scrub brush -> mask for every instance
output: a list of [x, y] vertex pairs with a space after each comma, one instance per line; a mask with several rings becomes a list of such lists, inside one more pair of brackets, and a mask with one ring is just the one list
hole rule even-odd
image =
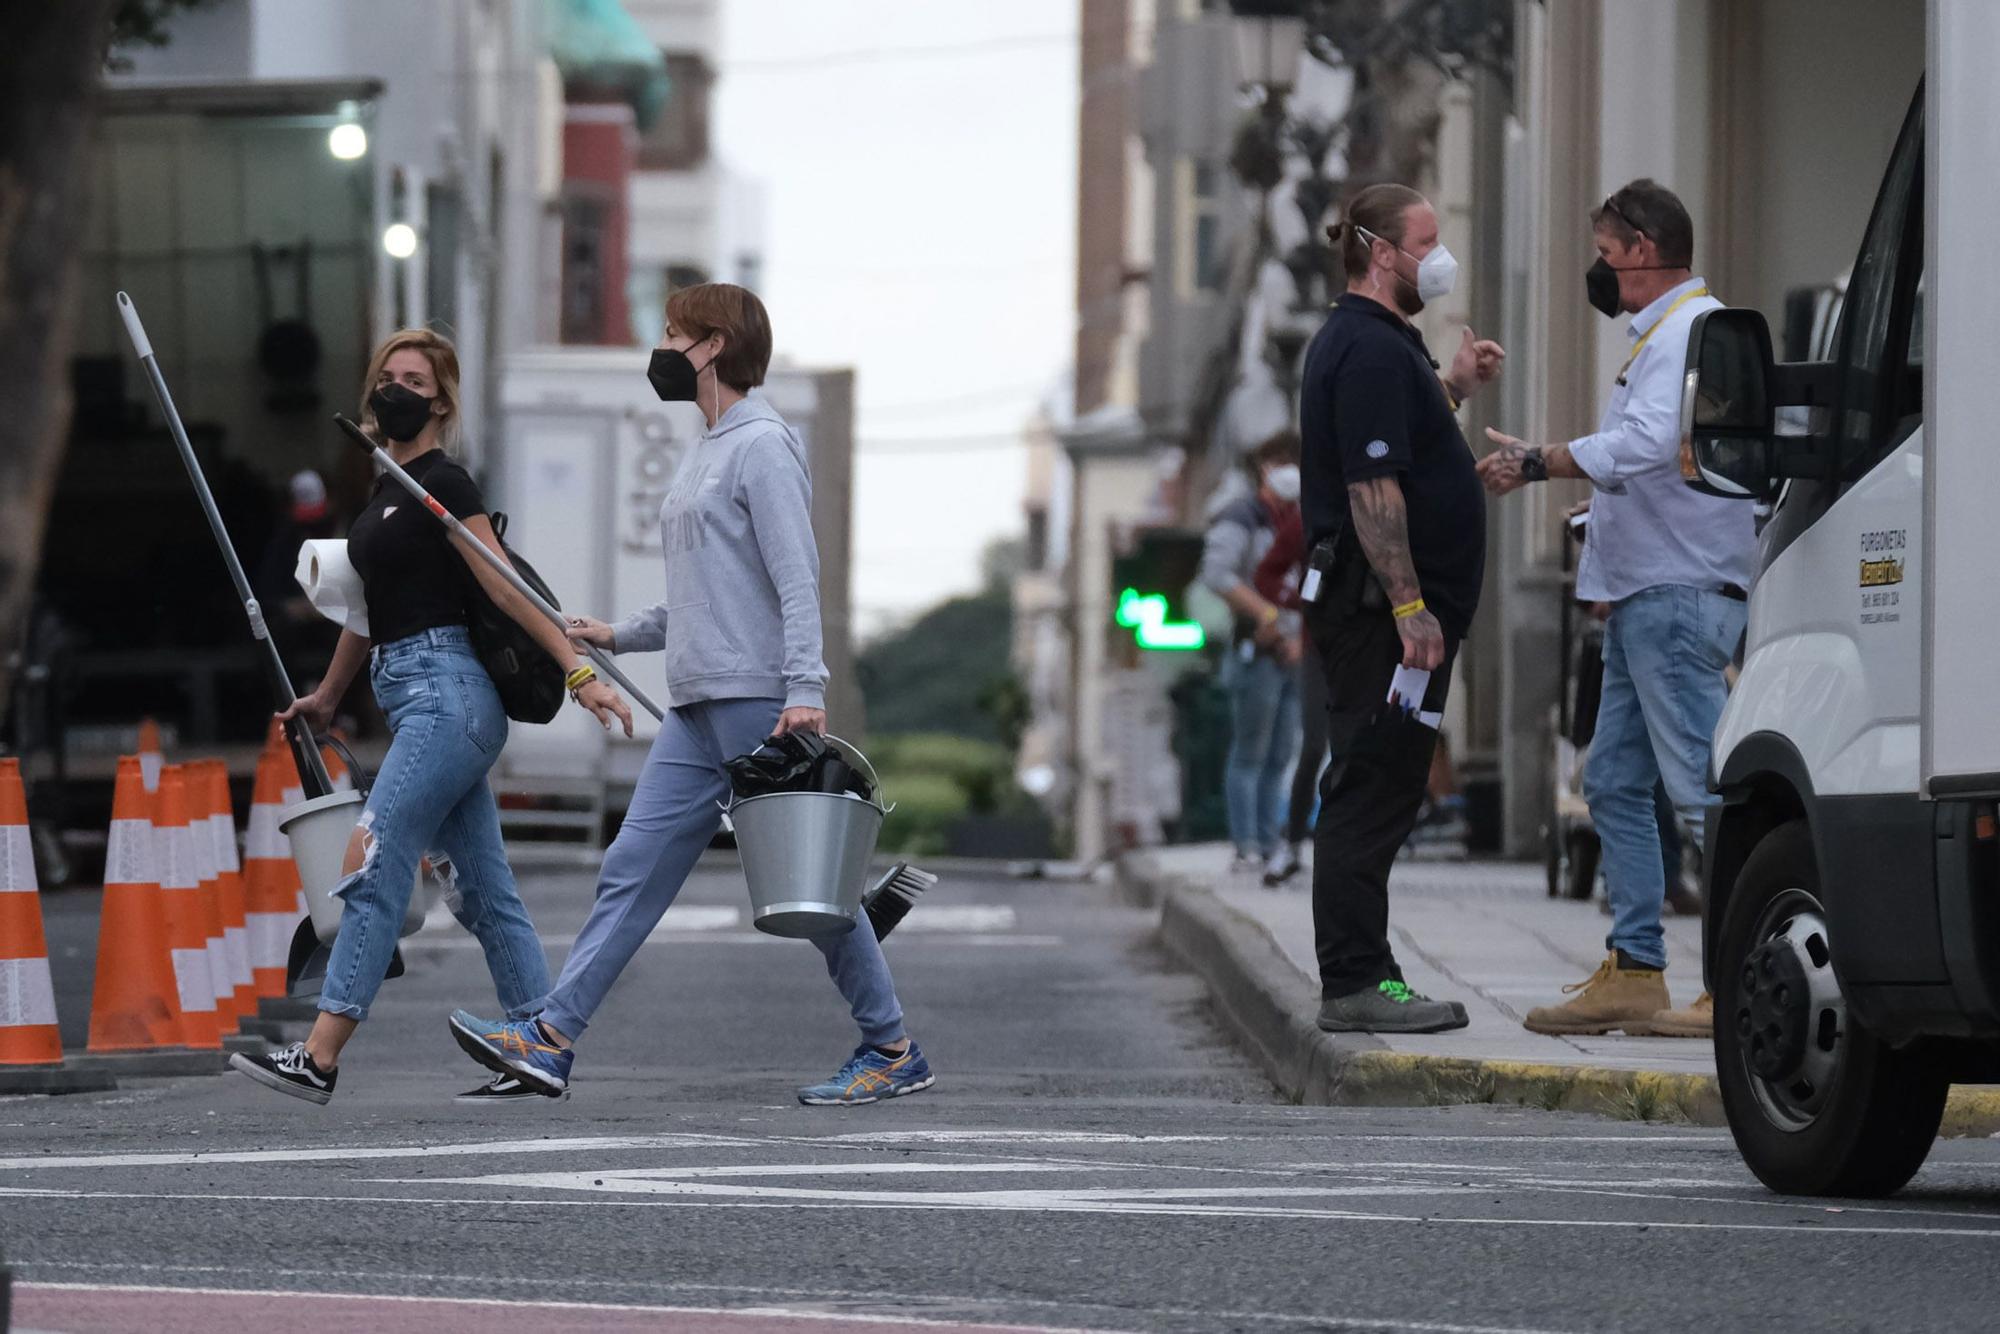
[[878, 940], [886, 937], [910, 910], [918, 896], [938, 882], [939, 877], [906, 863], [898, 862], [863, 897], [863, 907], [869, 916]]

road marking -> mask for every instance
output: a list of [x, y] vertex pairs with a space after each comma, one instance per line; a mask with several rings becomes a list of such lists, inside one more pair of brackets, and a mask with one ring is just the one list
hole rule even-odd
[[[265, 1278], [327, 1278], [351, 1283], [362, 1279], [436, 1285], [457, 1283], [482, 1288], [511, 1285], [550, 1287], [645, 1289], [662, 1292], [723, 1293], [759, 1300], [787, 1298], [816, 1303], [835, 1301], [880, 1304], [910, 1301], [939, 1306], [979, 1307], [995, 1305], [993, 1298], [918, 1293], [905, 1288], [892, 1292], [827, 1289], [795, 1289], [695, 1283], [664, 1283], [650, 1280], [539, 1276], [514, 1277], [503, 1274], [474, 1276], [342, 1270], [259, 1269]], [[1004, 1299], [1007, 1306], [1061, 1311], [1102, 1310], [1126, 1320], [1135, 1315], [1216, 1321], [1251, 1321], [1307, 1326], [1320, 1331], [1344, 1326], [1397, 1331], [1401, 1334], [1566, 1334], [1561, 1330], [1539, 1327], [1497, 1326], [1403, 1320], [1345, 1312], [1319, 1314], [1170, 1307], [1137, 1308], [1078, 1300], [1043, 1299], [1021, 1296]], [[241, 1266], [183, 1266], [30, 1260], [18, 1262], [21, 1268], [172, 1274], [216, 1273], [240, 1276]], [[1085, 1334], [1080, 1330], [1050, 1330], [1047, 1334]], [[1116, 1334], [1107, 1329], [1095, 1334]]]
[[113, 1168], [238, 1163], [293, 1163], [380, 1159], [397, 1159], [499, 1154], [557, 1153], [577, 1150], [702, 1148], [760, 1144], [765, 1141], [748, 1137], [699, 1134], [671, 1135], [597, 1136], [524, 1140], [498, 1140], [435, 1145], [385, 1145], [204, 1152], [148, 1153], [0, 1158], [0, 1170], [32, 1170], [48, 1168]]
[[1150, 1135], [1116, 1132], [1039, 1131], [1034, 1130], [914, 1129], [908, 1130], [859, 1132], [822, 1137], [792, 1137], [793, 1142], [840, 1144], [960, 1143], [979, 1144], [1144, 1144], [1237, 1142], [1247, 1137], [1222, 1135]]
[[1005, 905], [953, 904], [923, 902], [914, 907], [897, 928], [899, 932], [917, 934], [944, 932], [986, 933], [1010, 931], [1016, 927], [1017, 917], [1015, 908]]
[[965, 1331], [969, 1334], [1105, 1334], [1099, 1331], [1038, 1325], [971, 1323], [951, 1319], [799, 1309], [770, 1306], [724, 1307], [667, 1306], [614, 1303], [558, 1302], [485, 1298], [144, 1285], [39, 1282], [19, 1285], [13, 1290], [17, 1298], [32, 1299], [44, 1294], [129, 1295], [159, 1298], [196, 1297], [291, 1301], [297, 1300], [487, 1308], [523, 1313], [540, 1310], [567, 1316], [573, 1313], [719, 1317], [728, 1320], [758, 1319]]
[[928, 1209], [1014, 1210], [1049, 1212], [1123, 1212], [1147, 1209], [1147, 1202], [1185, 1202], [1192, 1213], [1209, 1211], [1200, 1201], [1251, 1199], [1325, 1199], [1364, 1196], [1431, 1196], [1479, 1193], [1469, 1188], [1403, 1184], [1278, 1187], [1259, 1185], [1182, 1188], [1085, 1187], [1035, 1190], [905, 1191], [737, 1185], [716, 1182], [713, 1178], [734, 1175], [811, 1177], [821, 1175], [895, 1175], [921, 1173], [1075, 1173], [1067, 1164], [966, 1163], [886, 1163], [759, 1165], [751, 1168], [627, 1169], [384, 1180], [378, 1184], [494, 1187], [653, 1195], [722, 1200], [753, 1200], [848, 1204], [864, 1207], [911, 1206]]

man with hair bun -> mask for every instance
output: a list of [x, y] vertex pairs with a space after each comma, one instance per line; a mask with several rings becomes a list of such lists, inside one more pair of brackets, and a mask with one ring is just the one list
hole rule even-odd
[[[1388, 940], [1387, 875], [1422, 805], [1457, 646], [1471, 625], [1484, 576], [1485, 504], [1473, 458], [1453, 416], [1462, 401], [1497, 376], [1505, 352], [1466, 328], [1449, 370], [1441, 370], [1411, 319], [1454, 287], [1457, 264], [1440, 240], [1436, 211], [1419, 192], [1399, 184], [1378, 184], [1359, 191], [1329, 234], [1341, 253], [1349, 282], [1306, 353], [1301, 393], [1302, 505], [1309, 561], [1301, 588], [1308, 632], [1325, 667], [1331, 763], [1322, 782], [1322, 810], [1314, 835], [1313, 902], [1324, 1030], [1413, 1033], [1458, 1029], [1467, 1022], [1463, 1006], [1422, 997], [1406, 986]], [[1429, 675], [1406, 699], [1388, 699], [1399, 668]]]

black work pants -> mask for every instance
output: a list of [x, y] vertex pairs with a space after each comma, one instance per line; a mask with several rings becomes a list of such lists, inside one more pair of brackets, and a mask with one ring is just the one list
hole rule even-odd
[[[1410, 834], [1424, 798], [1438, 733], [1385, 701], [1392, 676], [1402, 660], [1402, 644], [1390, 609], [1377, 598], [1369, 605], [1346, 604], [1317, 609], [1308, 616], [1308, 628], [1324, 665], [1327, 694], [1328, 741], [1333, 758], [1321, 785], [1321, 809], [1314, 835], [1313, 901], [1316, 948], [1323, 997], [1345, 996], [1401, 976], [1389, 943], [1387, 882], [1396, 855]], [[1447, 631], [1444, 662], [1433, 672], [1423, 710], [1442, 711], [1459, 641]]]

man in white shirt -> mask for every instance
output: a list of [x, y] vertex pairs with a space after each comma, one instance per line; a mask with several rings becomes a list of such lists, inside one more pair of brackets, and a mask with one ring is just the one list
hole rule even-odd
[[1494, 430], [1487, 433], [1499, 448], [1480, 462], [1481, 477], [1496, 496], [1550, 477], [1588, 479], [1594, 486], [1588, 533], [1577, 577], [1577, 598], [1608, 605], [1600, 711], [1585, 770], [1586, 793], [1601, 844], [1613, 919], [1606, 960], [1567, 1003], [1531, 1010], [1524, 1025], [1534, 1032], [1558, 1034], [1647, 1033], [1704, 1037], [1712, 1032], [1710, 997], [1705, 992], [1689, 1008], [1673, 1011], [1664, 979], [1666, 959], [1661, 921], [1665, 884], [1653, 792], [1662, 781], [1679, 817], [1699, 840], [1712, 797], [1705, 787], [1711, 740], [1728, 692], [1724, 672], [1743, 634], [1755, 552], [1754, 520], [1748, 505], [1695, 492], [1681, 477], [1679, 455], [1681, 389], [1691, 327], [1698, 314], [1721, 306], [1691, 269], [1694, 228], [1678, 197], [1648, 178], [1615, 191], [1592, 216], [1598, 259], [1586, 277], [1591, 304], [1608, 317], [1629, 312], [1632, 348], [1617, 377], [1598, 433], [1540, 449]]

